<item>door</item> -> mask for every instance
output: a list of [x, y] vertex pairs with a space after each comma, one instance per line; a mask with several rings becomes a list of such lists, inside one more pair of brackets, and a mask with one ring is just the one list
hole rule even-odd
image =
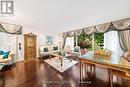
[[32, 34], [34, 33], [28, 33], [30, 34], [25, 34], [24, 36], [25, 50], [25, 59], [28, 60], [26, 59], [31, 59], [36, 58], [36, 35]]

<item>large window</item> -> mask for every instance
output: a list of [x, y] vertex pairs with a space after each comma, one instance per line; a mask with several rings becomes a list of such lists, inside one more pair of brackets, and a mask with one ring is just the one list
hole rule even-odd
[[15, 60], [18, 56], [17, 57], [18, 47], [17, 45], [18, 45], [17, 37], [18, 39], [17, 35], [9, 34], [1, 32], [0, 33], [0, 50], [9, 51], [10, 51], [14, 52], [15, 56]]
[[71, 46], [71, 50], [73, 50], [74, 46], [74, 37], [67, 37], [66, 40], [66, 44], [64, 45], [70, 45]]
[[78, 46], [82, 47], [80, 48], [82, 49], [86, 48], [87, 49], [92, 50], [92, 35], [87, 35], [84, 33], [81, 34], [81, 35], [77, 37], [78, 41]]
[[104, 33], [94, 33], [94, 50], [98, 49], [99, 50], [104, 48]]
[[85, 48], [89, 50], [93, 50], [94, 48], [94, 50], [99, 49], [103, 49], [104, 47], [104, 34], [102, 33], [96, 33], [88, 35], [87, 35], [84, 33], [83, 33], [79, 36], [77, 36], [77, 42], [76, 41], [76, 35], [74, 39], [75, 43], [74, 41], [76, 47], [76, 42], [77, 44], [77, 45], [81, 47], [81, 49], [84, 49]]

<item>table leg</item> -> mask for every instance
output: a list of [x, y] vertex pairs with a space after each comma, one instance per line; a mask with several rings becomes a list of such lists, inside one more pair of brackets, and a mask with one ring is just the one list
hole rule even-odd
[[110, 81], [111, 87], [113, 87], [113, 76], [114, 75], [110, 74]]
[[50, 53], [49, 58], [51, 61], [51, 55]]
[[60, 58], [61, 62], [61, 68], [63, 65], [63, 58]]
[[80, 60], [80, 81], [82, 81], [82, 62]]
[[127, 82], [127, 87], [130, 87], [130, 79], [128, 79]]

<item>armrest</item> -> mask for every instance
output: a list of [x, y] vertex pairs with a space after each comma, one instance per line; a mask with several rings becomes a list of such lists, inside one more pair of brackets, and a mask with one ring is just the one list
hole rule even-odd
[[0, 63], [7, 63], [14, 60], [14, 53], [12, 52], [10, 52], [8, 58], [2, 59], [0, 59]]

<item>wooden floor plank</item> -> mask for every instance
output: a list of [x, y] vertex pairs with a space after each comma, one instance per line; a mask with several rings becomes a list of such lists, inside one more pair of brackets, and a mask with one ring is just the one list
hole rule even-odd
[[[87, 75], [84, 76], [84, 82], [80, 83], [79, 80], [79, 63], [73, 66], [67, 70], [65, 72], [61, 73], [57, 71], [49, 65], [43, 61], [42, 61], [38, 59], [37, 60], [33, 60], [25, 62], [21, 62], [16, 64], [16, 67], [6, 71], [4, 79], [0, 78], [0, 87], [110, 87], [110, 84], [108, 80], [108, 70], [105, 68], [100, 67], [96, 67], [95, 73], [96, 74], [92, 76], [94, 77], [89, 77], [89, 72], [86, 72]], [[124, 87], [124, 84], [126, 84], [126, 80], [123, 81], [123, 85], [121, 82], [122, 82], [120, 78], [115, 77], [114, 80], [114, 87]]]

